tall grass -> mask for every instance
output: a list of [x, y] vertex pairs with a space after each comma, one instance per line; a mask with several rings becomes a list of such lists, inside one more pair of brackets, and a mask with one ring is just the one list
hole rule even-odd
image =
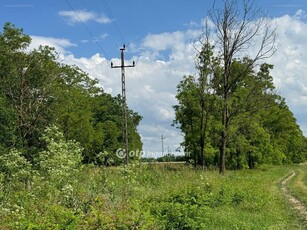
[[293, 167], [293, 169], [296, 174], [294, 178], [290, 181], [288, 186], [290, 190], [291, 193], [302, 202], [303, 202], [306, 207], [307, 207], [307, 164], [296, 167]]
[[66, 181], [56, 184], [39, 177], [34, 177], [31, 187], [25, 188], [16, 184], [9, 189], [0, 191], [0, 225], [2, 229], [303, 229], [288, 205], [278, 186], [280, 179], [289, 172], [290, 167], [268, 167], [264, 170], [228, 171], [225, 176], [221, 176], [215, 171], [209, 171], [195, 170], [189, 167], [180, 165], [130, 165], [129, 167], [103, 168], [92, 166], [85, 167]]

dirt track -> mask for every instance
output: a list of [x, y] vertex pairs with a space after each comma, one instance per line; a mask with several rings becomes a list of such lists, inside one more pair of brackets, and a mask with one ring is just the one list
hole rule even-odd
[[281, 189], [284, 194], [287, 198], [292, 207], [298, 214], [301, 220], [302, 219], [304, 222], [306, 227], [307, 225], [307, 209], [305, 205], [298, 199], [292, 195], [287, 187], [287, 183], [297, 174], [293, 171], [291, 171], [291, 172], [287, 177], [282, 180], [281, 185]]

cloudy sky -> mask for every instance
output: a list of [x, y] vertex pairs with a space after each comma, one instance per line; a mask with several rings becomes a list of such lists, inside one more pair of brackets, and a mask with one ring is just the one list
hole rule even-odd
[[[134, 59], [137, 67], [126, 69], [128, 106], [143, 116], [139, 129], [144, 145], [144, 151], [149, 155], [157, 155], [161, 150], [161, 134], [165, 135], [164, 148], [173, 151], [179, 146], [182, 139], [180, 131], [171, 126], [174, 116], [172, 105], [176, 104], [176, 86], [184, 75], [196, 73], [194, 66], [196, 53], [193, 43], [202, 30], [203, 21], [212, 5], [214, 0], [112, 0], [91, 0], [87, 1], [77, 0], [2, 0], [0, 4], [0, 20], [1, 26], [8, 21], [21, 28], [32, 37], [32, 49], [41, 44], [55, 47], [59, 53], [59, 60], [68, 64], [75, 64], [90, 74], [91, 77], [99, 79], [101, 87], [114, 96], [121, 93], [120, 69], [110, 69], [110, 63], [119, 64], [120, 51], [121, 45], [126, 44], [126, 64], [131, 64]], [[266, 62], [274, 64], [273, 79], [280, 93], [285, 98], [305, 135], [307, 135], [307, 9], [306, 0], [260, 0], [255, 2], [265, 11], [267, 16], [277, 28], [277, 53]], [[217, 5], [222, 1], [217, 0]]]

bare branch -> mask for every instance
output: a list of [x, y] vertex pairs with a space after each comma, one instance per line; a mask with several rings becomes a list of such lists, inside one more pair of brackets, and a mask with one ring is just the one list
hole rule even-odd
[[[216, 43], [221, 51], [221, 59], [223, 62], [223, 70], [221, 82], [223, 106], [222, 113], [222, 120], [223, 130], [221, 136], [222, 143], [220, 149], [220, 173], [224, 173], [225, 167], [225, 156], [228, 137], [228, 132], [230, 125], [230, 120], [236, 110], [230, 112], [230, 100], [233, 93], [232, 90], [254, 67], [259, 61], [272, 56], [275, 52], [276, 29], [272, 27], [268, 20], [264, 16], [259, 8], [254, 5], [254, 0], [224, 0], [223, 8], [221, 9], [216, 7], [214, 2], [213, 9], [209, 14], [210, 18], [215, 25], [216, 30], [214, 35], [216, 38]], [[248, 56], [249, 61], [245, 66], [245, 68], [234, 74], [232, 70], [233, 66], [233, 62], [239, 55], [243, 56]], [[252, 97], [252, 92], [247, 96], [247, 100]], [[246, 55], [252, 51], [253, 55]]]

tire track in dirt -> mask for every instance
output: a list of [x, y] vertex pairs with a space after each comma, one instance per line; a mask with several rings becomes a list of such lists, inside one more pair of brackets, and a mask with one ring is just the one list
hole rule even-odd
[[292, 195], [287, 186], [287, 183], [297, 174], [293, 171], [291, 171], [291, 172], [287, 177], [282, 180], [281, 185], [281, 189], [284, 194], [287, 198], [292, 207], [298, 214], [300, 218], [304, 223], [304, 226], [307, 226], [307, 209], [305, 205], [298, 199]]

